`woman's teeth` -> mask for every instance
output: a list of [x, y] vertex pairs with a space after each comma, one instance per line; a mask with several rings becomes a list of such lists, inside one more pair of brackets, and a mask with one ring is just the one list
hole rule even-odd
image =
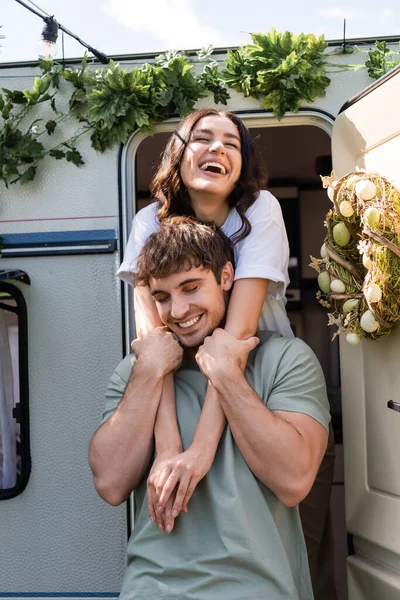
[[214, 172], [218, 172], [224, 175], [226, 174], [226, 170], [224, 166], [218, 163], [209, 161], [209, 162], [204, 163], [200, 168], [202, 170], [209, 170]]
[[201, 316], [201, 315], [183, 323], [178, 323], [179, 327], [183, 328], [187, 328], [192, 326], [198, 322], [200, 320]]

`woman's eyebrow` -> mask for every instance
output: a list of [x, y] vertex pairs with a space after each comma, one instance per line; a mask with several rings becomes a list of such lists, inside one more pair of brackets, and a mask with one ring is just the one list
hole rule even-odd
[[[213, 131], [212, 131], [209, 129], [194, 129], [192, 133], [194, 134], [201, 133], [209, 135], [213, 135]], [[240, 143], [240, 137], [235, 134], [228, 132], [227, 132], [223, 134], [223, 135], [228, 138], [233, 138], [239, 141]]]
[[229, 133], [230, 132], [226, 133], [225, 132], [224, 136], [230, 138], [236, 139], [237, 141], [241, 142], [240, 137], [235, 134]]

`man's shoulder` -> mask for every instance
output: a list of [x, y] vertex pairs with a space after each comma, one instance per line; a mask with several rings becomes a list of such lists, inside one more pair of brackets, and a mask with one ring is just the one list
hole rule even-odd
[[302, 340], [298, 338], [285, 338], [274, 333], [266, 339], [262, 340], [257, 348], [252, 371], [253, 382], [258, 387], [260, 396], [267, 404], [269, 409], [290, 412], [302, 413], [315, 419], [327, 430], [330, 420], [329, 405], [327, 396], [325, 379], [320, 363], [311, 348]]
[[134, 354], [129, 354], [123, 358], [114, 370], [110, 378], [105, 395], [105, 407], [102, 418], [102, 424], [109, 420], [114, 413], [125, 392], [126, 387], [129, 381], [135, 361], [136, 360]]
[[275, 351], [280, 348], [303, 350], [307, 351], [306, 348], [312, 352], [311, 348], [301, 339], [294, 337], [286, 337], [275, 331], [258, 331], [256, 334], [260, 341], [256, 348], [257, 352]]
[[303, 362], [304, 360], [319, 363], [313, 351], [304, 341], [299, 338], [287, 338], [276, 332], [267, 332], [257, 332], [260, 342], [255, 350], [255, 362], [261, 364], [265, 362], [271, 363], [271, 361], [276, 364], [283, 361], [289, 365], [294, 363]]

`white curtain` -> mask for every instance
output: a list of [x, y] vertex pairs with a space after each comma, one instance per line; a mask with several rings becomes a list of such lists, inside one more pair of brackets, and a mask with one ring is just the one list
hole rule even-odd
[[0, 309], [0, 489], [8, 489], [16, 486], [16, 436], [15, 421], [12, 415], [12, 411], [14, 406], [14, 391], [12, 365], [7, 325], [4, 310]]

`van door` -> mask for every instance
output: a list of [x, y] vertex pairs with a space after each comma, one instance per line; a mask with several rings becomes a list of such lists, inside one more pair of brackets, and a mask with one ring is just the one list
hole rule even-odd
[[[394, 600], [400, 598], [400, 413], [395, 409], [400, 409], [400, 328], [398, 324], [387, 338], [378, 342], [364, 339], [359, 346], [350, 346], [343, 337], [340, 342], [345, 478], [345, 497], [347, 530], [353, 536], [354, 554], [348, 558], [348, 574], [349, 600]], [[332, 145], [333, 165], [338, 178], [358, 168], [379, 172], [400, 188], [400, 113], [399, 109], [400, 85], [400, 69], [396, 69], [365, 90], [362, 94], [347, 103], [339, 115], [333, 128]]]

